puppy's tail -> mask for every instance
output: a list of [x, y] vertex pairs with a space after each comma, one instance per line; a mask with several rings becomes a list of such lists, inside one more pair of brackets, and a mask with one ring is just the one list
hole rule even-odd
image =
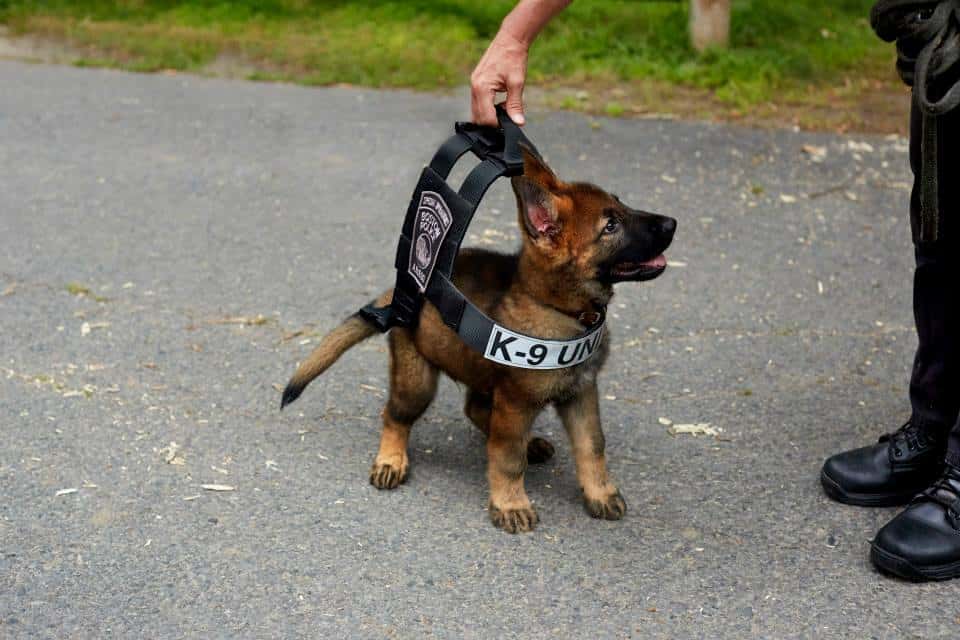
[[340, 356], [352, 347], [379, 332], [377, 329], [358, 314], [354, 314], [348, 318], [324, 337], [320, 344], [302, 363], [291, 378], [282, 394], [281, 409], [296, 400], [311, 381], [322, 373], [334, 363]]

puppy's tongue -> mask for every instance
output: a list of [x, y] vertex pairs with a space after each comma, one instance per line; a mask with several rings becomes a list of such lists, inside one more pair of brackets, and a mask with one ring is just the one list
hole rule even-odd
[[666, 256], [662, 254], [648, 261], [640, 263], [642, 267], [643, 266], [654, 268], [662, 268], [667, 266], [667, 261]]

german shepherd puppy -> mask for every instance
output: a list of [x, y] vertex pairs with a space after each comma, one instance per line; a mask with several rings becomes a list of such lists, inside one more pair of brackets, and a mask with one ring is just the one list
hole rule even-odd
[[[389, 332], [390, 386], [379, 449], [370, 472], [370, 482], [379, 489], [393, 489], [406, 480], [410, 466], [406, 448], [412, 427], [434, 398], [440, 371], [467, 387], [465, 414], [487, 436], [489, 512], [493, 524], [511, 533], [532, 531], [539, 519], [524, 489], [526, 464], [543, 462], [553, 456], [553, 446], [544, 439], [531, 437], [533, 420], [548, 405], [554, 406], [569, 436], [587, 511], [594, 517], [615, 520], [623, 517], [627, 506], [605, 465], [605, 442], [599, 417], [597, 375], [608, 355], [609, 335], [603, 337], [593, 357], [574, 367], [551, 370], [514, 369], [489, 360], [463, 343], [443, 322], [435, 307], [426, 301], [416, 328], [394, 328]], [[591, 184], [562, 182], [543, 161], [524, 149], [524, 174], [511, 180], [517, 200], [522, 246], [518, 256], [473, 249], [461, 251], [455, 265], [455, 285], [477, 306], [503, 326], [533, 336], [550, 339], [569, 339], [595, 323], [612, 298], [615, 282], [652, 280], [666, 270], [664, 252], [671, 243], [677, 225], [674, 219], [628, 208], [616, 197]], [[283, 394], [282, 407], [296, 399], [307, 385], [352, 347], [378, 331], [356, 314], [330, 332], [295, 372]], [[391, 301], [392, 289], [377, 298], [381, 306]]]

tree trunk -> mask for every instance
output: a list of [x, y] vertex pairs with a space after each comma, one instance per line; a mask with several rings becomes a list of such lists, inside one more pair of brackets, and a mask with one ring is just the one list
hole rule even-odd
[[709, 47], [726, 47], [729, 41], [730, 19], [730, 0], [691, 0], [690, 17], [690, 26], [691, 42], [696, 51], [702, 51]]

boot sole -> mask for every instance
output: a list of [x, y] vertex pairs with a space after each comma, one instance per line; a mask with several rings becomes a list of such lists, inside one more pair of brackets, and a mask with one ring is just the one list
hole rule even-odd
[[897, 555], [882, 549], [872, 543], [870, 557], [873, 564], [881, 570], [907, 580], [916, 582], [925, 581], [940, 581], [960, 577], [960, 561], [941, 565], [935, 565], [920, 567]]
[[838, 502], [855, 506], [878, 507], [888, 507], [905, 505], [916, 495], [917, 491], [913, 490], [906, 492], [873, 494], [848, 492], [822, 470], [820, 478], [824, 490], [828, 497]]

